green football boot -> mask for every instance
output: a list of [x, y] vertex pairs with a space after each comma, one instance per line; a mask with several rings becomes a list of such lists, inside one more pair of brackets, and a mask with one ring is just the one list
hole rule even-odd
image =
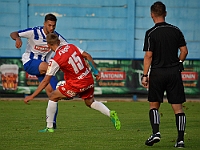
[[54, 132], [54, 129], [53, 128], [46, 128], [42, 130], [37, 131], [40, 132], [52, 132], [50, 133]]
[[114, 125], [116, 129], [116, 130], [120, 130], [121, 126], [121, 124], [116, 112], [114, 111], [110, 111], [110, 116], [111, 120]]

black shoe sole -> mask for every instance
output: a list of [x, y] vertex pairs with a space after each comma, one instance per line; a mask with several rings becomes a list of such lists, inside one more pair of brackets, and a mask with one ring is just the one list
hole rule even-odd
[[160, 140], [161, 139], [156, 139], [150, 142], [147, 141], [146, 140], [145, 145], [149, 146], [153, 146], [154, 143], [158, 143]]
[[176, 148], [185, 148], [184, 144], [182, 144], [180, 145], [173, 146]]

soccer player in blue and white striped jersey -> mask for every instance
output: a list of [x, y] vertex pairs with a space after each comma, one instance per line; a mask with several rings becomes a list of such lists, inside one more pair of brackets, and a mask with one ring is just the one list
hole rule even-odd
[[[24, 68], [24, 69], [28, 74], [37, 76], [40, 82], [44, 79], [47, 70], [48, 64], [48, 62], [51, 58], [53, 51], [48, 47], [46, 39], [46, 35], [49, 33], [56, 33], [58, 36], [61, 43], [61, 45], [65, 45], [68, 43], [65, 38], [63, 38], [60, 34], [55, 31], [57, 19], [55, 15], [51, 14], [47, 14], [45, 17], [44, 24], [43, 26], [37, 26], [32, 28], [28, 28], [26, 29], [13, 32], [10, 35], [12, 39], [16, 41], [15, 44], [16, 48], [21, 48], [22, 44], [22, 42], [21, 38], [27, 38], [27, 44], [26, 49], [23, 55], [22, 56], [22, 61]], [[45, 89], [47, 95], [49, 96], [52, 91], [56, 89], [57, 81], [56, 77], [54, 75], [51, 79], [50, 83]], [[57, 111], [54, 118], [54, 128], [56, 128], [56, 123]]]

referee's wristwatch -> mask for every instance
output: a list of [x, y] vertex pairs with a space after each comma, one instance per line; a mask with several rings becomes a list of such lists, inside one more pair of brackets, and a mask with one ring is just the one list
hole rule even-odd
[[142, 77], [148, 77], [148, 74], [142, 74]]

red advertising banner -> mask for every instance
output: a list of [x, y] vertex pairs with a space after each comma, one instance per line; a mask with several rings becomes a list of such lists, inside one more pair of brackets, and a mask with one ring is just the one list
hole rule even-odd
[[182, 73], [182, 77], [183, 81], [197, 81], [198, 79], [198, 72], [182, 72], [181, 75]]

